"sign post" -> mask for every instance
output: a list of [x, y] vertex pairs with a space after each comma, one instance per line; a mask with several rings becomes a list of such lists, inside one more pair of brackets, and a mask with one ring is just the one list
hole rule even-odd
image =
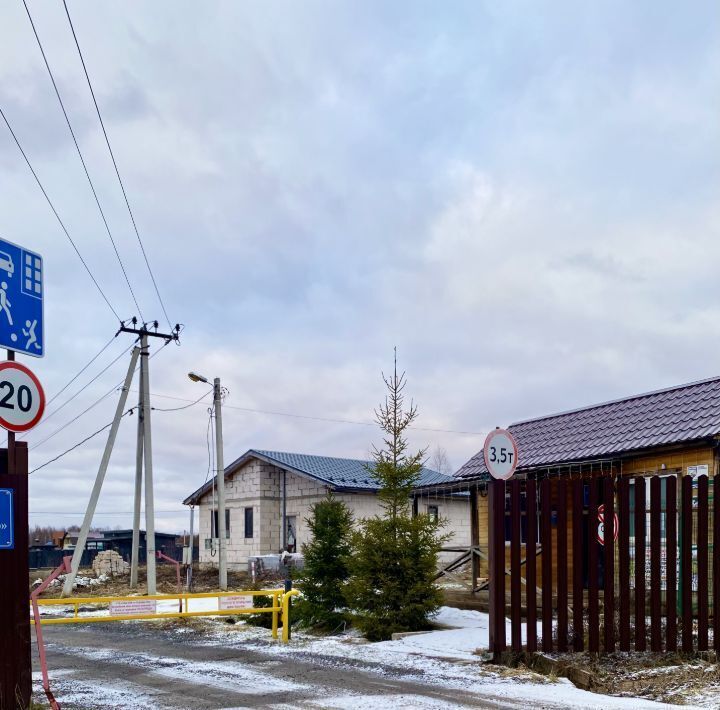
[[28, 520], [28, 453], [27, 442], [21, 441], [14, 444], [14, 469], [9, 470], [9, 449], [0, 449], [0, 528], [4, 525], [9, 526], [0, 532], [0, 708], [30, 707], [32, 681], [30, 643]]
[[489, 649], [497, 662], [507, 649], [505, 608], [505, 481], [513, 475], [518, 463], [518, 455], [517, 444], [509, 431], [497, 428], [488, 435], [483, 448], [485, 465], [491, 476], [488, 486], [489, 520], [489, 544], [488, 548], [489, 566]]
[[7, 348], [7, 362], [0, 363], [0, 425], [8, 430], [8, 446], [0, 452], [0, 708], [30, 707], [32, 684], [30, 641], [28, 521], [28, 447], [26, 441], [15, 442], [15, 433], [28, 431], [40, 421], [44, 410], [45, 400], [41, 385], [30, 369], [14, 361], [16, 352], [35, 357], [44, 357], [44, 320], [43, 316], [44, 278], [43, 258], [38, 254], [0, 238], [0, 348]]

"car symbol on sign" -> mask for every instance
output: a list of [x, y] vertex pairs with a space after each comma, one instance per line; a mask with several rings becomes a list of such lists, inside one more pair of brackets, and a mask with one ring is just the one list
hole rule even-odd
[[14, 273], [14, 265], [12, 259], [8, 253], [0, 251], [0, 269], [4, 270], [8, 273], [9, 277], [12, 277]]

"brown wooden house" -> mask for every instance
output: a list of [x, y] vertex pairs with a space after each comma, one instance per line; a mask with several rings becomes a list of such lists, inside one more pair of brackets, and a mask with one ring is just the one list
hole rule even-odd
[[[615, 476], [709, 476], [711, 481], [718, 471], [720, 455], [720, 377], [718, 377], [514, 423], [508, 427], [518, 442], [519, 462], [515, 477], [536, 479], [581, 476], [589, 480], [611, 472]], [[474, 577], [480, 576], [480, 586], [473, 581], [473, 589], [483, 588], [482, 579], [487, 577], [488, 515], [487, 483], [489, 476], [481, 449], [455, 473], [458, 486], [471, 492], [473, 516]], [[553, 512], [565, 504], [569, 524], [572, 528], [573, 502], [569, 496], [565, 501], [553, 500]], [[597, 534], [594, 520], [592, 526], [587, 525], [584, 537]], [[506, 525], [506, 541], [510, 541], [510, 526]], [[571, 544], [569, 564], [573, 565]]]

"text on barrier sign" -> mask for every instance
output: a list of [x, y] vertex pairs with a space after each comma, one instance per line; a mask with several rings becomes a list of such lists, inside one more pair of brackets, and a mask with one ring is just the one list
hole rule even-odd
[[219, 610], [223, 611], [239, 609], [253, 608], [252, 597], [248, 596], [231, 596], [227, 597], [219, 597]]
[[156, 600], [145, 600], [140, 599], [128, 601], [111, 601], [109, 610], [110, 616], [121, 616], [141, 614], [155, 614], [157, 609], [157, 604]]

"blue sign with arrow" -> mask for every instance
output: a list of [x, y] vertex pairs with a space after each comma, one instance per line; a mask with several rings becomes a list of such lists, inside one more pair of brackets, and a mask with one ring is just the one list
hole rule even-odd
[[13, 489], [8, 489], [2, 488], [0, 491], [0, 550], [10, 550], [14, 549], [14, 533], [13, 510]]
[[44, 357], [43, 297], [44, 293], [44, 274], [42, 257], [36, 253], [0, 238], [0, 348], [5, 348], [36, 357]]

